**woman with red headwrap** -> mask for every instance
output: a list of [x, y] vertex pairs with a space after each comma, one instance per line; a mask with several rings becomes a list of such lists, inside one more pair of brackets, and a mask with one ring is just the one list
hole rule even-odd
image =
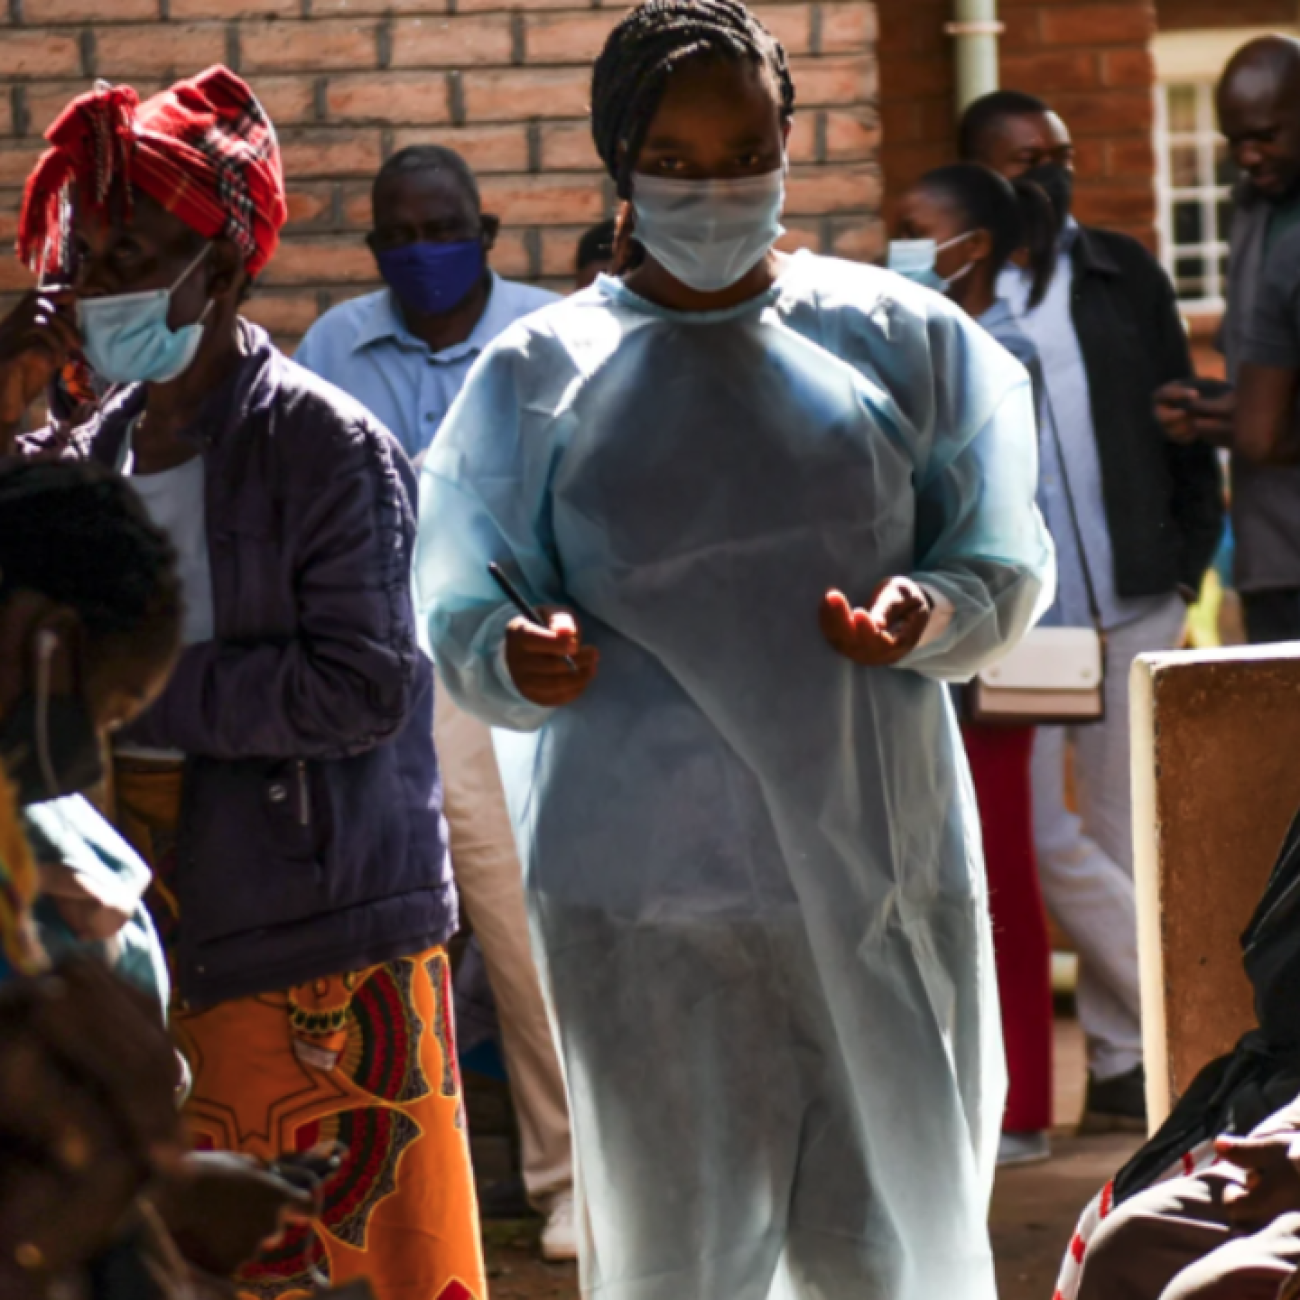
[[[238, 310], [250, 284], [273, 254], [287, 210], [274, 127], [244, 82], [220, 66], [141, 103], [131, 88], [103, 86], [74, 101], [54, 125], [26, 192], [18, 250], [42, 283], [0, 325], [0, 439], [21, 450], [89, 457], [121, 469], [176, 550], [185, 596], [184, 652], [167, 691], [116, 744], [113, 785], [119, 823], [156, 869], [152, 906], [167, 945], [179, 996], [171, 1024], [195, 1074], [187, 1115], [199, 1145], [273, 1158], [327, 1144], [344, 1153], [318, 1219], [259, 1260], [242, 1278], [246, 1292], [264, 1299], [367, 1276], [380, 1300], [455, 1300], [486, 1295], [452, 1035], [444, 943], [457, 923], [440, 816], [441, 788], [431, 740], [431, 668], [416, 645], [409, 576], [415, 521], [414, 476], [394, 440], [359, 406], [288, 360]], [[17, 439], [18, 422], [46, 384], [78, 354], [114, 389], [85, 426]]]

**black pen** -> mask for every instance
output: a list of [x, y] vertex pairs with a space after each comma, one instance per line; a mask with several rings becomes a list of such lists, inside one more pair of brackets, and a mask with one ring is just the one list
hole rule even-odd
[[[524, 617], [537, 626], [544, 629], [549, 629], [548, 621], [524, 598], [497, 563], [490, 561], [487, 567], [490, 575], [509, 601]], [[565, 655], [564, 660], [572, 672], [578, 672], [577, 664], [571, 656]]]

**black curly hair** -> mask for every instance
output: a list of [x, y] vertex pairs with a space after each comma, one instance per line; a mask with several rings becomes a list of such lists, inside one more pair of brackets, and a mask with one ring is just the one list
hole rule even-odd
[[181, 595], [176, 575], [174, 554], [168, 540], [149, 520], [130, 488], [120, 477], [89, 463], [60, 461], [16, 462], [0, 470], [0, 602], [19, 589], [33, 590], [76, 611], [90, 641], [136, 638], [147, 625], [174, 627], [181, 617]]
[[794, 113], [795, 91], [784, 48], [739, 0], [646, 0], [617, 24], [594, 66], [591, 95], [591, 123], [595, 147], [622, 199], [630, 198], [632, 174], [648, 129], [660, 103], [670, 74], [689, 60], [706, 59], [748, 62], [772, 76], [783, 120], [788, 121]]

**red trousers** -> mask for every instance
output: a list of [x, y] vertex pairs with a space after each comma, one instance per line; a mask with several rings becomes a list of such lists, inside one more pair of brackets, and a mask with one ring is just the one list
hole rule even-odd
[[1011, 1134], [1049, 1129], [1052, 1122], [1053, 1009], [1050, 970], [1050, 940], [1034, 850], [1030, 774], [1034, 729], [964, 725], [963, 731], [981, 818], [1010, 1085], [1003, 1130]]

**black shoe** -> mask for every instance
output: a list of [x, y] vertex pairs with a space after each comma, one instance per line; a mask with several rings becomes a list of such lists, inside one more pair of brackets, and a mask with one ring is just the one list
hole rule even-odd
[[1078, 1136], [1094, 1136], [1115, 1133], [1133, 1133], [1145, 1135], [1148, 1131], [1145, 1088], [1145, 1071], [1141, 1064], [1126, 1073], [1109, 1079], [1099, 1080], [1090, 1073], [1088, 1082], [1083, 1116], [1077, 1130]]
[[537, 1213], [529, 1203], [522, 1179], [512, 1178], [493, 1183], [479, 1190], [478, 1196], [480, 1218], [485, 1221], [519, 1221], [537, 1217]]

